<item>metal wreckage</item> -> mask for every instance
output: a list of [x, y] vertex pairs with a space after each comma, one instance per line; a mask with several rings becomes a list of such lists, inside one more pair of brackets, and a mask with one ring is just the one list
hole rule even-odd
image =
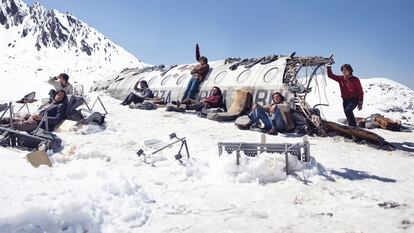
[[[206, 113], [207, 118], [218, 121], [233, 121], [249, 112], [254, 102], [263, 105], [272, 104], [272, 93], [277, 92], [282, 93], [290, 104], [297, 132], [308, 135], [327, 136], [341, 135], [360, 143], [366, 143], [380, 149], [393, 150], [394, 146], [378, 135], [370, 131], [325, 120], [321, 115], [319, 107], [327, 104], [317, 104], [311, 107], [306, 100], [306, 96], [312, 91], [311, 84], [320, 78], [324, 78], [324, 69], [326, 65], [334, 63], [332, 56], [328, 58], [319, 56], [307, 57], [298, 57], [293, 53], [288, 56], [276, 55], [248, 59], [232, 58], [210, 62], [210, 69], [205, 80], [201, 84], [198, 92], [197, 99], [201, 99], [209, 96], [210, 90], [217, 85], [222, 91], [223, 95], [225, 112], [210, 112]], [[146, 101], [154, 106], [169, 106], [171, 101], [181, 99], [191, 76], [190, 72], [197, 64], [185, 64], [168, 66], [163, 65], [141, 68], [127, 68], [118, 74], [114, 74], [94, 83], [90, 91], [107, 91], [111, 96], [121, 99], [126, 97], [131, 91], [138, 90], [140, 81], [145, 79], [154, 93], [154, 99]], [[33, 151], [26, 157], [36, 167], [42, 164], [52, 165], [45, 152], [50, 149], [56, 151], [60, 149], [61, 140], [52, 133], [47, 130], [36, 129], [32, 134], [16, 131], [11, 127], [1, 127], [0, 128], [0, 145], [8, 147], [16, 147]], [[219, 155], [224, 150], [228, 152], [236, 151], [237, 165], [240, 157], [239, 151], [244, 151], [246, 155], [253, 156], [263, 152], [275, 153], [282, 153], [286, 155], [286, 163], [288, 159], [288, 154], [295, 155], [299, 161], [310, 162], [310, 147], [308, 142], [305, 138], [303, 143], [265, 143], [265, 140], [260, 143], [218, 143]], [[77, 107], [84, 103], [83, 98], [72, 96], [73, 101], [67, 111], [72, 111], [80, 119], [68, 117], [66, 122], [83, 122], [104, 121], [104, 115], [92, 111], [87, 104], [89, 114], [81, 114], [87, 110], [76, 110]], [[99, 101], [106, 112], [102, 102], [98, 97]], [[12, 113], [12, 106], [10, 102], [9, 107]], [[42, 121], [48, 121], [46, 116]], [[1, 118], [6, 114], [5, 110]]]
[[[313, 56], [309, 57], [298, 57], [293, 53], [289, 55], [274, 55], [247, 59], [231, 58], [210, 62], [210, 70], [205, 80], [201, 83], [197, 97], [198, 100], [207, 97], [213, 87], [217, 86], [222, 90], [225, 104], [228, 113], [208, 113], [208, 119], [221, 121], [234, 120], [239, 116], [247, 114], [253, 102], [263, 105], [272, 103], [272, 93], [279, 92], [283, 94], [290, 105], [295, 118], [295, 124], [304, 134], [322, 136], [322, 137], [340, 135], [351, 139], [359, 143], [367, 143], [377, 148], [387, 150], [394, 150], [393, 145], [380, 136], [370, 131], [333, 122], [328, 121], [321, 116], [319, 107], [326, 104], [317, 104], [311, 107], [306, 100], [306, 96], [312, 91], [311, 84], [321, 78], [325, 78], [325, 65], [335, 63], [332, 57]], [[152, 103], [168, 105], [173, 100], [181, 99], [191, 76], [190, 72], [196, 64], [177, 65], [167, 66], [162, 65], [142, 68], [125, 69], [121, 72], [110, 76], [92, 85], [91, 91], [105, 91], [115, 98], [124, 99], [131, 91], [138, 90], [140, 80], [146, 80], [155, 97]], [[245, 106], [241, 107], [236, 93], [241, 90], [246, 90], [251, 96], [251, 101], [242, 101]]]
[[[29, 93], [20, 100], [15, 103], [22, 105], [16, 113], [14, 110], [15, 105], [12, 101], [5, 105], [5, 109], [0, 109], [0, 141], [0, 146], [9, 148], [13, 148], [24, 151], [31, 151], [26, 157], [29, 162], [35, 167], [42, 165], [53, 166], [47, 154], [47, 151], [59, 152], [63, 149], [62, 144], [62, 140], [52, 131], [59, 130], [66, 128], [81, 127], [88, 124], [94, 124], [104, 128], [105, 126], [105, 116], [107, 112], [102, 102], [98, 96], [91, 108], [83, 96], [83, 86], [78, 84], [75, 88], [75, 94], [67, 95], [65, 100], [66, 106], [65, 118], [57, 125], [52, 129], [49, 125], [48, 109], [49, 104], [45, 104], [38, 109], [38, 113], [42, 109], [43, 115], [35, 130], [28, 132], [21, 130], [15, 128], [16, 119], [22, 120], [23, 118], [16, 116], [25, 106], [28, 112], [25, 114], [25, 119], [31, 116], [28, 104], [35, 102], [35, 92]], [[100, 103], [105, 113], [97, 112], [93, 110], [97, 100]], [[84, 105], [88, 108], [80, 108]], [[8, 112], [8, 118], [5, 117]]]

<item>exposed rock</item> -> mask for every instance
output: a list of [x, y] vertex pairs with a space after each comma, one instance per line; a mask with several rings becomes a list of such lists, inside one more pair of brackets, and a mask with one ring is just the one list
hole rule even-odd
[[22, 10], [20, 6], [22, 6], [22, 4], [20, 0], [2, 0], [0, 8], [0, 24], [1, 24], [7, 29], [13, 26], [15, 26], [20, 25], [23, 21], [27, 13]]
[[[90, 56], [98, 51], [100, 46], [104, 49], [108, 48], [117, 52], [116, 46], [106, 39], [102, 41], [95, 30], [93, 30], [87, 25], [68, 13], [62, 15], [55, 10], [48, 10], [43, 7], [37, 2], [28, 7], [27, 5], [19, 0], [2, 0], [0, 7], [0, 22], [6, 29], [23, 24], [22, 32], [20, 38], [26, 38], [29, 34], [33, 35], [36, 39], [34, 46], [39, 51], [43, 48], [48, 48], [53, 47], [58, 49], [63, 47], [70, 50], [82, 52]], [[89, 40], [91, 32], [98, 40]], [[110, 61], [110, 54], [107, 54], [105, 60]], [[95, 42], [99, 41], [99, 44]]]

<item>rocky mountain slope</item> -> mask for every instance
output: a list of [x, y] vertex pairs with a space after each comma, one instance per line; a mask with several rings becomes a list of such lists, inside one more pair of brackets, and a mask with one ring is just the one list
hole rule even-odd
[[142, 67], [146, 65], [92, 27], [68, 13], [61, 13], [56, 10], [46, 9], [37, 2], [31, 7], [20, 0], [1, 0], [0, 9], [0, 75], [4, 77], [32, 76], [41, 78], [62, 72], [81, 74], [80, 76], [93, 76], [96, 81], [97, 77], [129, 67]]

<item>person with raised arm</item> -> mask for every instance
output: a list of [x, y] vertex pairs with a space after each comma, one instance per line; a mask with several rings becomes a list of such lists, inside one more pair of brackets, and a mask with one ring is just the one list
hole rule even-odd
[[339, 83], [340, 90], [341, 92], [341, 96], [343, 100], [343, 108], [347, 119], [348, 125], [355, 127], [357, 126], [355, 118], [353, 111], [356, 107], [360, 110], [362, 110], [364, 93], [359, 79], [353, 75], [353, 70], [350, 64], [345, 64], [341, 66], [341, 70], [343, 75], [334, 75], [331, 68], [331, 64], [327, 64], [327, 71], [328, 77]]
[[199, 63], [192, 69], [190, 73], [193, 75], [189, 82], [188, 83], [187, 87], [181, 100], [183, 101], [187, 99], [195, 99], [195, 95], [201, 82], [203, 82], [206, 77], [208, 73], [209, 69], [208, 59], [204, 56], [200, 56], [200, 50], [198, 44], [196, 44], [196, 59]]
[[66, 73], [62, 73], [57, 76], [51, 78], [46, 82], [49, 84], [53, 86], [54, 88], [49, 91], [49, 102], [50, 104], [53, 100], [55, 95], [58, 91], [63, 90], [66, 94], [67, 95], [73, 94], [73, 87], [71, 83], [69, 83], [69, 77]]

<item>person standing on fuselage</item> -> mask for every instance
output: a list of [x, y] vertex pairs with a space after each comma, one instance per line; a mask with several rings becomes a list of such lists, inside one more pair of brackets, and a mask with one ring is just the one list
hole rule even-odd
[[195, 99], [195, 95], [201, 82], [203, 82], [208, 73], [209, 69], [208, 59], [204, 56], [200, 56], [200, 53], [198, 44], [196, 44], [196, 60], [200, 63], [193, 69], [189, 72], [193, 75], [189, 82], [188, 83], [187, 87], [181, 100], [183, 101], [187, 99]]

